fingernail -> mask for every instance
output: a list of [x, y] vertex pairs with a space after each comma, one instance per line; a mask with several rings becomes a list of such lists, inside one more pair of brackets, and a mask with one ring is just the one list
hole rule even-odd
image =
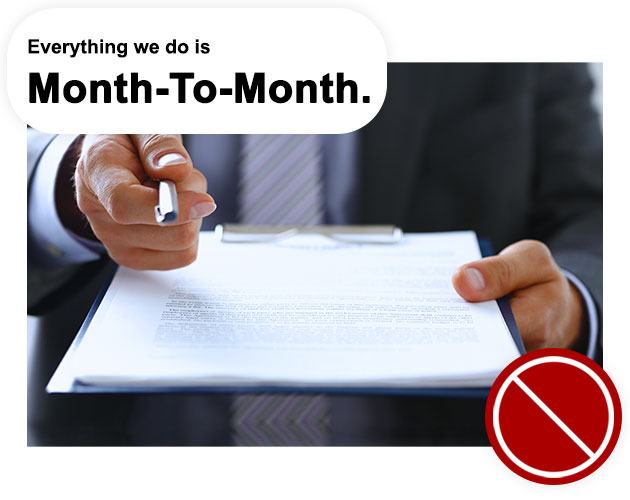
[[481, 272], [477, 269], [472, 267], [465, 270], [465, 274], [468, 281], [472, 288], [479, 291], [485, 288], [485, 281], [483, 276]]
[[209, 202], [202, 202], [198, 203], [191, 207], [190, 214], [191, 218], [196, 219], [205, 217], [209, 215], [215, 211], [217, 207], [215, 203]]
[[187, 161], [185, 157], [178, 153], [167, 153], [159, 158], [157, 161], [157, 167], [163, 167], [182, 164]]

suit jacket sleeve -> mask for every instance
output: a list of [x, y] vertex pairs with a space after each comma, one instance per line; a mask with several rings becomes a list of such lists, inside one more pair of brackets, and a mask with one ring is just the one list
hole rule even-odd
[[540, 64], [537, 69], [537, 81], [535, 131], [536, 174], [534, 179], [531, 222], [534, 236], [547, 242], [559, 266], [569, 271], [579, 278], [589, 291], [598, 308], [600, 329], [598, 337], [599, 348], [595, 358], [601, 362], [601, 314], [603, 302], [602, 269], [602, 239], [603, 235], [602, 204], [602, 137], [599, 119], [591, 103], [592, 82], [586, 66], [577, 64]]
[[[63, 299], [69, 291], [78, 289], [82, 283], [86, 281], [94, 270], [94, 263], [86, 265], [82, 264], [51, 266], [46, 264], [42, 258], [42, 254], [46, 251], [36, 240], [31, 222], [29, 224], [27, 234], [27, 312], [34, 315], [41, 314], [48, 310]], [[29, 200], [32, 195], [31, 185], [32, 180], [44, 153], [55, 139], [55, 135], [43, 133], [30, 128], [27, 131], [27, 154], [28, 192]], [[61, 162], [61, 157], [56, 161]]]

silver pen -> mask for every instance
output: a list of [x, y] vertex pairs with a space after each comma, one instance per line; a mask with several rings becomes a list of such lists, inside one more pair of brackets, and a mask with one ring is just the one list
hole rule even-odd
[[160, 225], [167, 225], [175, 221], [178, 216], [178, 200], [176, 188], [174, 182], [167, 180], [159, 180], [158, 205], [155, 206], [155, 216], [156, 222]]

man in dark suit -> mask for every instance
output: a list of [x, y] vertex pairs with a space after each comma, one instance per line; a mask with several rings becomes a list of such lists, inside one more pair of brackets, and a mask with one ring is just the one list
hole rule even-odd
[[[391, 64], [388, 69], [388, 96], [376, 119], [355, 134], [320, 137], [326, 209], [324, 223], [381, 223], [398, 225], [406, 231], [473, 229], [502, 249], [500, 255], [464, 265], [453, 276], [454, 287], [466, 300], [488, 300], [508, 294], [526, 348], [559, 347], [576, 349], [601, 361], [602, 253], [602, 142], [598, 119], [590, 103], [592, 83], [583, 64]], [[198, 229], [239, 220], [239, 174], [244, 138], [236, 136], [113, 135], [55, 139], [50, 143], [35, 135], [28, 145], [33, 172], [29, 190], [29, 306], [32, 311], [61, 310], [71, 299], [71, 291], [88, 282], [97, 283], [110, 257], [118, 263], [140, 269], [168, 269], [183, 266], [195, 259]], [[332, 409], [333, 444], [478, 443], [463, 436], [436, 440], [435, 420], [456, 422], [457, 405], [451, 401], [338, 398]], [[171, 429], [207, 414], [198, 405], [217, 406], [219, 398], [197, 398], [195, 411], [183, 411], [185, 399], [143, 401], [145, 409], [140, 411], [132, 397], [118, 396], [114, 408], [134, 407], [122, 416], [126, 435], [145, 432], [148, 427], [132, 423], [153, 418], [165, 408], [177, 407], [169, 419]], [[155, 187], [148, 178], [165, 178], [177, 181], [181, 213], [176, 225], [159, 229], [153, 219]], [[37, 216], [48, 213], [35, 193], [53, 183], [56, 221], [43, 225]], [[171, 443], [226, 443], [225, 432], [203, 431], [203, 438], [177, 435]], [[371, 441], [365, 438], [376, 426], [365, 413], [377, 411], [384, 437]], [[480, 423], [483, 403], [467, 403]], [[414, 427], [409, 421], [422, 422], [428, 410], [436, 417]], [[61, 225], [65, 234], [50, 234], [56, 223]], [[157, 437], [135, 442], [160, 443]], [[55, 173], [46, 178], [44, 168]]]

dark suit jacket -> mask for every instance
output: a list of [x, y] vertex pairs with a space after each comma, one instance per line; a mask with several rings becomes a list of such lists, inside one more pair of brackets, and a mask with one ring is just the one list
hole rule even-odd
[[[425, 231], [473, 229], [481, 236], [490, 238], [497, 249], [522, 238], [541, 239], [549, 245], [558, 264], [576, 275], [586, 284], [601, 313], [602, 301], [602, 140], [599, 122], [590, 100], [592, 84], [585, 66], [577, 64], [390, 64], [388, 68], [388, 89], [385, 103], [376, 118], [360, 131], [359, 178], [360, 207], [356, 222], [395, 224], [407, 231]], [[74, 278], [59, 277], [59, 283], [70, 282], [63, 294], [49, 292], [55, 288], [41, 272], [29, 267], [29, 307], [40, 311], [47, 306], [53, 316], [60, 307], [49, 307], [56, 302], [62, 309], [73, 299], [68, 289], [75, 291], [86, 285], [96, 286], [99, 265], [69, 272]], [[448, 421], [437, 407], [453, 403], [424, 400], [412, 402], [406, 400], [412, 419], [429, 404], [442, 421]], [[29, 157], [36, 158], [42, 146], [29, 141]], [[381, 444], [406, 442], [388, 430], [388, 437]], [[391, 426], [405, 427], [405, 422], [394, 418]], [[467, 444], [466, 437], [462, 437], [451, 444]], [[601, 327], [598, 357], [601, 362]], [[479, 406], [472, 409], [479, 418]], [[430, 439], [415, 442], [436, 443]], [[441, 434], [434, 429], [433, 436]]]

